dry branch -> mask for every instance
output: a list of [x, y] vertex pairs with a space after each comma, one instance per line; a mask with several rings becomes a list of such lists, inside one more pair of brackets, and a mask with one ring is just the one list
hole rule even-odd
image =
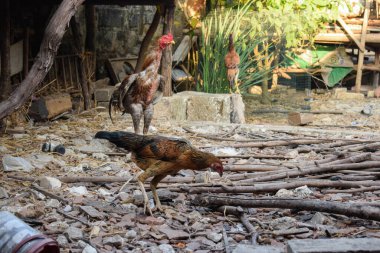
[[241, 182], [259, 182], [276, 180], [285, 178], [290, 177], [302, 176], [310, 174], [320, 173], [324, 172], [328, 172], [351, 169], [355, 170], [359, 169], [376, 168], [380, 167], [380, 162], [376, 161], [371, 161], [360, 163], [359, 162], [367, 160], [370, 158], [370, 154], [365, 153], [345, 159], [344, 160], [348, 162], [352, 162], [354, 164], [347, 164], [333, 165], [325, 164], [321, 166], [317, 167], [313, 167], [308, 169], [292, 170], [287, 171], [289, 172], [283, 172], [273, 175], [259, 177], [247, 179]]
[[380, 221], [380, 208], [355, 204], [331, 202], [319, 200], [297, 199], [287, 199], [265, 198], [260, 199], [219, 196], [205, 195], [207, 196], [197, 196], [192, 202], [193, 205], [209, 206], [221, 206], [226, 205], [257, 208], [257, 207], [270, 208], [280, 208], [313, 211], [325, 212], [338, 214], [373, 220]]

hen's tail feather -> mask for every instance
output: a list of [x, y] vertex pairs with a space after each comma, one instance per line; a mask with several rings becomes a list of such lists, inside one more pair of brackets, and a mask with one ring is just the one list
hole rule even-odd
[[113, 143], [117, 146], [125, 149], [129, 151], [135, 150], [139, 148], [141, 145], [143, 141], [144, 136], [129, 132], [121, 131], [116, 131], [112, 132], [106, 131], [100, 131], [95, 134], [95, 138], [103, 139], [107, 139], [109, 141]]

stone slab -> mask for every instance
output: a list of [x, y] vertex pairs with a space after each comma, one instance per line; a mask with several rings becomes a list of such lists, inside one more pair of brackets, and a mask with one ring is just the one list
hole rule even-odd
[[318, 239], [292, 240], [288, 241], [287, 253], [343, 253], [347, 252], [354, 253], [380, 253], [380, 239], [376, 238], [338, 238], [336, 239]]
[[199, 92], [186, 91], [175, 94], [171, 97], [164, 97], [155, 106], [154, 118], [157, 119], [173, 120], [178, 121], [206, 121], [222, 123], [238, 123], [242, 124], [245, 123], [244, 111], [245, 107], [241, 95], [237, 94], [211, 94]]
[[255, 253], [282, 253], [286, 252], [281, 248], [279, 247], [269, 246], [250, 245], [248, 245], [240, 244], [231, 252], [234, 253], [250, 253], [254, 252]]

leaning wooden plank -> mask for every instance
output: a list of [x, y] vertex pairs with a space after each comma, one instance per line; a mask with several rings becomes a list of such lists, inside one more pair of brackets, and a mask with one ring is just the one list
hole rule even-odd
[[356, 39], [355, 36], [351, 30], [345, 22], [341, 17], [338, 17], [337, 21], [338, 21], [340, 25], [341, 25], [358, 47], [359, 47], [360, 51], [364, 52], [365, 51], [365, 47], [359, 42], [360, 41]]
[[[364, 52], [359, 51], [358, 63], [358, 67], [356, 77], [355, 88], [355, 92], [360, 92], [361, 87], [362, 75], [364, 60]], [[367, 30], [368, 21], [370, 9], [370, 1], [368, 0], [366, 2], [364, 14], [364, 18], [361, 36], [360, 42], [363, 47], [365, 47]]]
[[354, 253], [376, 253], [380, 252], [380, 239], [376, 238], [338, 238], [334, 239], [309, 239], [301, 240], [297, 239], [288, 241], [287, 252], [290, 253], [343, 253], [347, 252]]
[[182, 40], [180, 44], [175, 51], [173, 55], [173, 64], [176, 65], [181, 62], [183, 62], [188, 54], [194, 42], [196, 41], [197, 37], [198, 36], [193, 36], [190, 42], [190, 36], [186, 35]]

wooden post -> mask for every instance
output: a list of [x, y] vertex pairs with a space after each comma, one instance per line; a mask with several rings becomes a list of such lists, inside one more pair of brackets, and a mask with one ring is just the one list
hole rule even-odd
[[135, 69], [135, 73], [141, 72], [147, 50], [148, 50], [149, 44], [153, 37], [157, 29], [161, 19], [161, 15], [159, 10], [157, 7], [154, 17], [150, 26], [144, 38], [140, 47], [139, 53]]
[[85, 0], [63, 0], [49, 22], [44, 35], [39, 52], [34, 63], [25, 79], [21, 83], [11, 94], [8, 99], [0, 103], [0, 119], [2, 119], [9, 115], [15, 110], [24, 104], [33, 93], [39, 84], [45, 77], [52, 65], [59, 46], [63, 36], [71, 18], [79, 7]]
[[[356, 77], [355, 88], [355, 92], [359, 93], [361, 89], [362, 73], [363, 69], [364, 57], [365, 52], [359, 51], [358, 62], [358, 67]], [[363, 47], [365, 47], [367, 28], [369, 15], [370, 1], [371, 0], [366, 0], [363, 23], [361, 36], [360, 43]]]
[[[165, 96], [171, 96], [172, 94], [172, 82], [171, 78], [172, 74], [172, 46], [168, 46], [163, 52], [163, 54], [161, 64], [161, 73], [166, 79], [166, 81], [163, 94]], [[175, 6], [174, 1], [173, 2], [167, 5], [166, 4], [166, 9], [165, 22], [163, 30], [163, 34], [172, 33], [173, 29], [174, 17]]]
[[86, 4], [85, 7], [86, 30], [85, 47], [86, 51], [96, 52], [96, 31], [95, 12], [95, 6], [90, 4]]
[[23, 46], [23, 78], [25, 78], [28, 73], [29, 69], [29, 33], [29, 28], [27, 27], [24, 28]]
[[0, 46], [1, 58], [1, 65], [0, 86], [0, 101], [3, 101], [7, 99], [11, 91], [11, 84], [10, 77], [11, 73], [10, 64], [10, 0], [1, 1], [0, 7], [0, 40], [1, 48]]
[[87, 110], [91, 108], [91, 104], [89, 92], [88, 81], [86, 77], [85, 71], [84, 60], [84, 46], [82, 42], [82, 37], [80, 33], [78, 24], [76, 21], [76, 19], [74, 15], [70, 21], [70, 25], [72, 32], [77, 55], [78, 55], [79, 60], [78, 69], [79, 79], [82, 91], [82, 93], [84, 101], [84, 110]]
[[[376, 89], [379, 85], [379, 72], [377, 71], [374, 72], [373, 83], [373, 88]], [[378, 50], [376, 50], [375, 53], [375, 67], [379, 67], [380, 61], [380, 51]]]

